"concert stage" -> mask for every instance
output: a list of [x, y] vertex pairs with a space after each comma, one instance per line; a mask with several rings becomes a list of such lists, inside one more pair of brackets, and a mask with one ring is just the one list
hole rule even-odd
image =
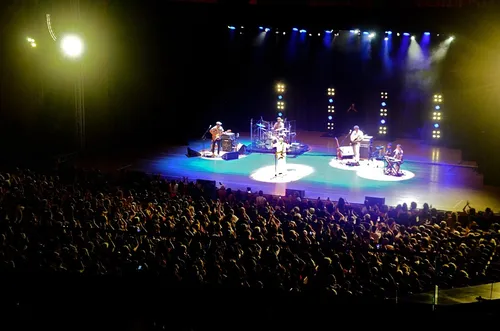
[[[188, 158], [186, 154], [187, 146], [166, 148], [164, 152], [137, 160], [130, 165], [129, 169], [164, 175], [173, 178], [181, 178], [213, 180], [235, 190], [246, 190], [249, 186], [254, 191], [262, 190], [267, 194], [284, 195], [286, 189], [304, 190], [307, 198], [329, 197], [333, 200], [343, 197], [354, 203], [363, 203], [365, 196], [380, 197], [385, 198], [388, 205], [415, 201], [421, 206], [424, 202], [428, 202], [438, 209], [451, 210], [461, 210], [468, 199], [474, 208], [481, 210], [489, 207], [496, 211], [500, 210], [500, 190], [483, 186], [481, 177], [476, 171], [475, 164], [464, 164], [461, 159], [461, 151], [427, 145], [415, 140], [404, 139], [392, 141], [403, 145], [405, 161], [401, 168], [406, 174], [400, 177], [387, 176], [383, 174], [383, 164], [375, 162], [369, 164], [365, 162], [359, 167], [348, 167], [335, 160], [336, 144], [333, 138], [326, 137], [320, 132], [297, 132], [297, 140], [309, 147], [309, 151], [301, 155], [290, 155], [287, 160], [288, 175], [282, 177], [274, 178], [274, 155], [263, 153], [252, 153], [235, 160], [226, 160], [201, 157]], [[208, 147], [208, 142], [194, 141], [188, 146], [197, 152]], [[250, 136], [242, 134], [239, 143], [246, 145], [250, 143]], [[387, 142], [376, 141], [374, 145], [383, 145]]]

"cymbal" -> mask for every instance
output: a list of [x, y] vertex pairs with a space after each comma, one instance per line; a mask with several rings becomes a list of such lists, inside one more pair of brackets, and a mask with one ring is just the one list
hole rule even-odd
[[256, 125], [256, 126], [261, 128], [265, 128], [265, 125], [259, 123], [257, 124]]

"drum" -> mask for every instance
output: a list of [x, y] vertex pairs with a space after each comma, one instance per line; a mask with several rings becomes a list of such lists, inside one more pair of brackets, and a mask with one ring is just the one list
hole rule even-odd
[[270, 149], [269, 150], [273, 148], [273, 144], [274, 140], [272, 139], [267, 139], [265, 143], [265, 145], [266, 149]]

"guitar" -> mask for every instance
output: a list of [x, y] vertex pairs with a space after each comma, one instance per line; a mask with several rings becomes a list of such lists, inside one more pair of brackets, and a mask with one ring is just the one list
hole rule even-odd
[[230, 130], [225, 130], [227, 131], [217, 132], [218, 131], [211, 132], [212, 137], [212, 141], [220, 140], [220, 139], [223, 134], [233, 132]]
[[337, 137], [335, 137], [335, 139], [337, 146], [337, 159], [340, 159], [338, 160], [342, 159], [342, 152], [340, 148], [339, 142]]

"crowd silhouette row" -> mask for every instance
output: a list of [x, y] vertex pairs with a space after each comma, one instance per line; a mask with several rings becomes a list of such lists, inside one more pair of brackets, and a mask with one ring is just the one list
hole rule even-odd
[[277, 289], [294, 292], [320, 291], [336, 296], [387, 298], [432, 290], [435, 284], [445, 288], [473, 285], [497, 280], [498, 247], [496, 243], [500, 227], [492, 211], [477, 212], [469, 206], [459, 213], [438, 211], [425, 204], [419, 208], [415, 202], [391, 208], [387, 206], [352, 205], [341, 198], [337, 201], [301, 199], [297, 196], [277, 197], [231, 190], [222, 186], [217, 188], [208, 186], [203, 182], [169, 181], [160, 176], [130, 173], [113, 176], [94, 171], [72, 171], [57, 175], [45, 175], [18, 169], [9, 173], [1, 173], [0, 256], [2, 272], [15, 273], [68, 273], [88, 275], [124, 275], [140, 273], [152, 277], [161, 277], [171, 284], [181, 284], [191, 287], [210, 285], [234, 288]]

